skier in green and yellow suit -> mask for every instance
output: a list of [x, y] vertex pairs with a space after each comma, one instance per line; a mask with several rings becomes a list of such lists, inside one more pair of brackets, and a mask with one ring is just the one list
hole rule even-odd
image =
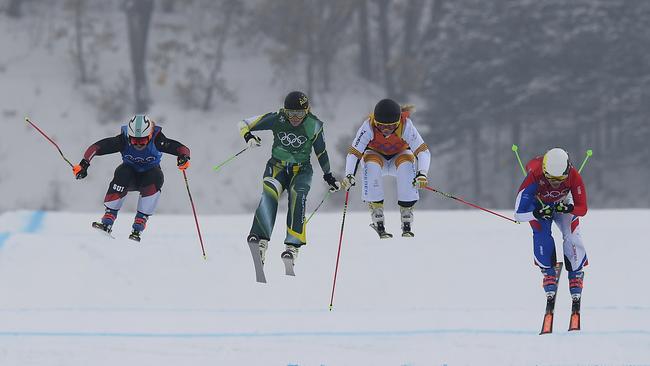
[[261, 260], [263, 264], [276, 217], [279, 198], [285, 189], [288, 193], [287, 231], [284, 241], [286, 249], [282, 254], [283, 260], [289, 260], [292, 265], [301, 246], [306, 244], [305, 215], [307, 196], [311, 186], [313, 171], [310, 161], [311, 151], [313, 149], [324, 174], [323, 178], [332, 192], [340, 190], [340, 184], [330, 172], [330, 164], [323, 134], [323, 122], [311, 113], [307, 96], [300, 91], [293, 91], [286, 96], [283, 108], [278, 112], [273, 112], [249, 118], [239, 122], [240, 133], [250, 147], [261, 146], [261, 139], [250, 132], [270, 129], [273, 133], [272, 157], [267, 162], [263, 177], [263, 191], [247, 241], [251, 244], [255, 242], [259, 243]]

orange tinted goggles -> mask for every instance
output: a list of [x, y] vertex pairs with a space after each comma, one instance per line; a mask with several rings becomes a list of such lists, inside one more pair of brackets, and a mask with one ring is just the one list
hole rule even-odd
[[550, 182], [555, 183], [560, 183], [564, 181], [568, 178], [568, 174], [566, 174], [559, 176], [551, 176], [545, 173], [544, 174], [545, 178]]
[[391, 132], [395, 130], [399, 125], [400, 121], [398, 119], [398, 121], [390, 123], [383, 123], [376, 121], [375, 120], [375, 125], [379, 131], [384, 132]]

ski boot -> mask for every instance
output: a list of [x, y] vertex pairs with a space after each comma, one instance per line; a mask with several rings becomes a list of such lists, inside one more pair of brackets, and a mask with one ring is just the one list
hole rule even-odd
[[113, 225], [118, 213], [118, 210], [114, 210], [106, 207], [105, 213], [102, 218], [99, 222], [93, 222], [92, 227], [102, 231], [111, 236], [112, 229], [112, 225]]
[[411, 230], [411, 224], [413, 221], [413, 206], [407, 207], [400, 206], [400, 214], [402, 225], [402, 237], [414, 237], [414, 233]]
[[140, 237], [141, 232], [135, 230], [134, 229], [130, 235], [129, 234], [129, 239], [133, 240], [137, 242], [140, 242], [141, 240], [141, 235]]
[[141, 238], [141, 233], [146, 227], [146, 225], [149, 215], [147, 215], [138, 211], [134, 220], [132, 227], [133, 231], [129, 236], [129, 239], [140, 242]]
[[560, 262], [549, 268], [542, 268], [542, 273], [544, 274], [543, 285], [547, 298], [544, 318], [540, 335], [552, 333], [553, 329], [554, 310], [556, 298], [557, 286], [563, 267], [563, 263]]
[[570, 320], [569, 331], [575, 331], [580, 330], [580, 316], [581, 294], [583, 286], [584, 272], [582, 271], [571, 271], [568, 273], [569, 281], [569, 287], [572, 299], [572, 310]]
[[285, 266], [285, 274], [291, 276], [295, 276], [294, 267], [295, 261], [298, 255], [299, 247], [297, 246], [286, 244], [286, 250], [280, 255], [283, 261]]
[[557, 291], [557, 285], [558, 279], [555, 267], [551, 267], [549, 268], [542, 268], [542, 272], [544, 276], [543, 279], [543, 287], [546, 294], [547, 299], [554, 299]]
[[386, 231], [384, 224], [383, 201], [379, 202], [370, 202], [369, 206], [371, 213], [372, 224], [369, 226], [374, 229], [377, 233], [381, 239], [390, 238], [394, 236]]

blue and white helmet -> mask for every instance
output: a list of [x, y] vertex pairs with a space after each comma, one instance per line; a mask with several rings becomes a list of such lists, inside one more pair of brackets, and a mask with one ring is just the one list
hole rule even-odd
[[154, 128], [154, 124], [152, 120], [150, 120], [148, 116], [143, 114], [137, 114], [132, 117], [128, 124], [128, 136], [135, 138], [145, 138], [150, 137], [153, 133]]

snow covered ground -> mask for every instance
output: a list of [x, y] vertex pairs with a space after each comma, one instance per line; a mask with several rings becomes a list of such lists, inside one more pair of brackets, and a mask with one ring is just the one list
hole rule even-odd
[[[309, 245], [299, 253], [295, 278], [284, 276], [281, 261], [284, 215], [280, 212], [266, 262], [267, 285], [255, 283], [252, 263], [244, 241], [251, 215], [200, 216], [209, 260], [202, 258], [192, 216], [153, 215], [140, 245], [126, 239], [133, 214], [121, 213], [112, 240], [90, 229], [94, 214], [21, 211], [0, 214], [0, 365], [460, 365], [650, 365], [650, 296], [647, 285], [648, 242], [642, 229], [650, 217], [649, 210], [591, 211], [581, 224], [591, 263], [586, 275], [581, 333], [567, 333], [569, 301], [566, 277], [562, 278], [553, 335], [538, 336], [544, 305], [540, 273], [532, 266], [530, 229], [475, 211], [416, 212], [415, 238], [379, 240], [367, 225], [367, 213], [348, 214], [333, 312], [328, 310], [341, 216], [337, 213], [318, 213], [308, 226]], [[398, 231], [398, 213], [388, 212], [388, 230]]]

